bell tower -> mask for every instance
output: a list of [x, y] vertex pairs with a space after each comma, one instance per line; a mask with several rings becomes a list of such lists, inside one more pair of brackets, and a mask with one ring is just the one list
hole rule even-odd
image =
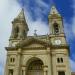
[[64, 33], [63, 26], [63, 21], [62, 17], [59, 13], [54, 5], [51, 7], [51, 10], [49, 16], [49, 24], [50, 30], [50, 34], [56, 35], [63, 34]]
[[10, 46], [15, 46], [16, 44], [20, 42], [20, 40], [25, 39], [27, 38], [27, 34], [29, 29], [27, 24], [26, 21], [24, 14], [24, 9], [22, 9], [18, 16], [12, 21], [12, 30], [11, 35], [9, 41], [9, 46], [12, 47]]
[[25, 18], [24, 13], [24, 9], [22, 9], [18, 16], [13, 20], [15, 21], [12, 21], [12, 31], [10, 39], [18, 39], [22, 38], [23, 39], [27, 36], [28, 28]]
[[71, 72], [69, 66], [70, 68], [69, 61], [69, 47], [67, 43], [64, 31], [63, 21], [62, 17], [59, 13], [54, 5], [52, 5], [50, 13], [48, 17], [49, 18], [49, 22], [50, 36], [49, 34], [50, 41], [51, 47], [50, 45], [51, 51], [51, 55], [52, 59], [51, 57], [53, 72], [52, 70], [52, 75], [71, 75]]
[[66, 45], [66, 43], [67, 45], [65, 36], [64, 32], [63, 19], [61, 15], [60, 15], [58, 11], [54, 5], [52, 5], [50, 13], [48, 17], [49, 19], [49, 27], [50, 31], [51, 43], [54, 45], [61, 44], [62, 45]]

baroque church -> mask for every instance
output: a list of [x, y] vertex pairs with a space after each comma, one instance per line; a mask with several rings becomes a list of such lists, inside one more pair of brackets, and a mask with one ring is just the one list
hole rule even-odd
[[6, 62], [4, 75], [71, 75], [70, 65], [69, 60], [69, 56], [70, 52], [69, 47], [67, 43], [66, 38], [64, 31], [63, 19], [61, 15], [58, 11], [54, 5], [51, 8], [51, 10], [48, 16], [49, 24], [48, 23], [49, 27], [50, 34], [48, 35], [36, 35], [36, 32], [34, 36], [27, 36], [27, 34], [29, 30], [24, 14], [24, 10], [22, 9], [18, 16], [12, 21], [12, 30], [11, 35], [9, 39], [9, 45], [10, 46], [6, 47], [7, 53], [7, 57]]

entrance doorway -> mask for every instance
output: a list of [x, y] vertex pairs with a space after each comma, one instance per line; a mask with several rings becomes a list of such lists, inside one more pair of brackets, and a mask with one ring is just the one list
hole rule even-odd
[[32, 61], [31, 61], [28, 66], [27, 71], [27, 75], [43, 75], [43, 62], [41, 60], [37, 59], [36, 59]]

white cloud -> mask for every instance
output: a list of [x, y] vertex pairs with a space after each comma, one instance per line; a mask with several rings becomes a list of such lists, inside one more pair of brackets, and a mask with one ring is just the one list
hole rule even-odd
[[29, 22], [29, 26], [30, 32], [29, 30], [29, 35], [33, 35], [34, 34], [34, 30], [37, 30], [36, 34], [37, 32], [37, 35], [45, 35], [49, 33], [49, 29], [47, 24], [44, 22], [40, 20], [38, 20], [34, 22], [33, 21]]
[[25, 8], [25, 15], [26, 19], [29, 29], [28, 35], [34, 35], [34, 30], [37, 30], [36, 34], [37, 32], [37, 35], [44, 35], [49, 34], [49, 28], [47, 24], [39, 18], [38, 17], [36, 21], [33, 21], [32, 16], [31, 18], [30, 12], [28, 12]]
[[36, 0], [36, 1], [41, 8], [41, 6], [47, 8], [48, 8], [48, 4], [47, 4], [42, 0]]
[[[29, 11], [28, 13], [32, 15], [34, 14], [35, 18], [38, 19], [38, 18], [43, 19], [43, 14], [47, 14], [45, 13], [47, 12], [49, 8], [49, 4], [48, 4], [42, 0], [25, 0], [27, 1], [23, 0], [18, 0], [19, 4], [23, 6], [24, 3], [24, 7]], [[29, 2], [34, 2], [32, 4]], [[43, 10], [43, 8], [44, 8], [44, 9]], [[41, 17], [40, 18], [40, 16], [41, 16]]]
[[72, 31], [74, 34], [75, 37], [75, 0], [73, 0], [73, 7], [72, 5], [74, 12], [72, 24]]
[[75, 16], [74, 14], [72, 26], [72, 31], [74, 34], [75, 37]]
[[72, 73], [73, 72], [75, 72], [75, 61], [74, 61], [70, 59], [70, 64]]
[[[70, 19], [72, 19], [72, 23], [70, 24], [65, 21], [64, 20], [65, 24], [64, 22], [65, 26], [64, 24], [65, 28], [65, 32], [68, 39], [68, 41], [70, 41], [74, 40], [75, 34], [75, 0], [73, 0], [73, 5], [71, 7], [73, 8], [74, 12], [74, 14], [72, 18]], [[70, 64], [72, 73], [73, 72], [75, 72], [75, 61], [74, 61], [70, 59]], [[75, 58], [75, 54], [72, 54], [71, 58], [72, 56], [73, 60]]]
[[15, 17], [16, 17], [18, 12], [20, 11], [20, 7], [17, 3], [16, 0], [1, 0], [0, 3], [0, 36], [1, 34], [0, 39], [0, 74], [2, 74], [3, 75], [5, 62], [6, 58], [6, 52], [4, 46], [5, 48], [8, 44], [8, 40], [11, 32], [11, 22], [14, 18]]
[[[73, 39], [75, 35], [75, 0], [72, 0], [73, 4], [72, 6], [71, 4], [71, 8], [73, 8], [73, 11], [72, 12], [74, 13], [73, 17], [69, 18], [73, 21], [70, 23], [66, 22], [66, 20], [64, 20], [64, 24], [65, 28], [64, 26], [65, 30], [65, 33], [68, 38], [69, 41], [73, 40]], [[73, 36], [73, 37], [72, 38], [72, 36]]]

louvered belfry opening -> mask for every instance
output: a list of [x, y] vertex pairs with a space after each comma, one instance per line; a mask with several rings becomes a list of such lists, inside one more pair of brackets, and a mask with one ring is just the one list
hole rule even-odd
[[54, 25], [54, 33], [57, 34], [59, 33], [59, 28], [57, 23], [52, 24]]

